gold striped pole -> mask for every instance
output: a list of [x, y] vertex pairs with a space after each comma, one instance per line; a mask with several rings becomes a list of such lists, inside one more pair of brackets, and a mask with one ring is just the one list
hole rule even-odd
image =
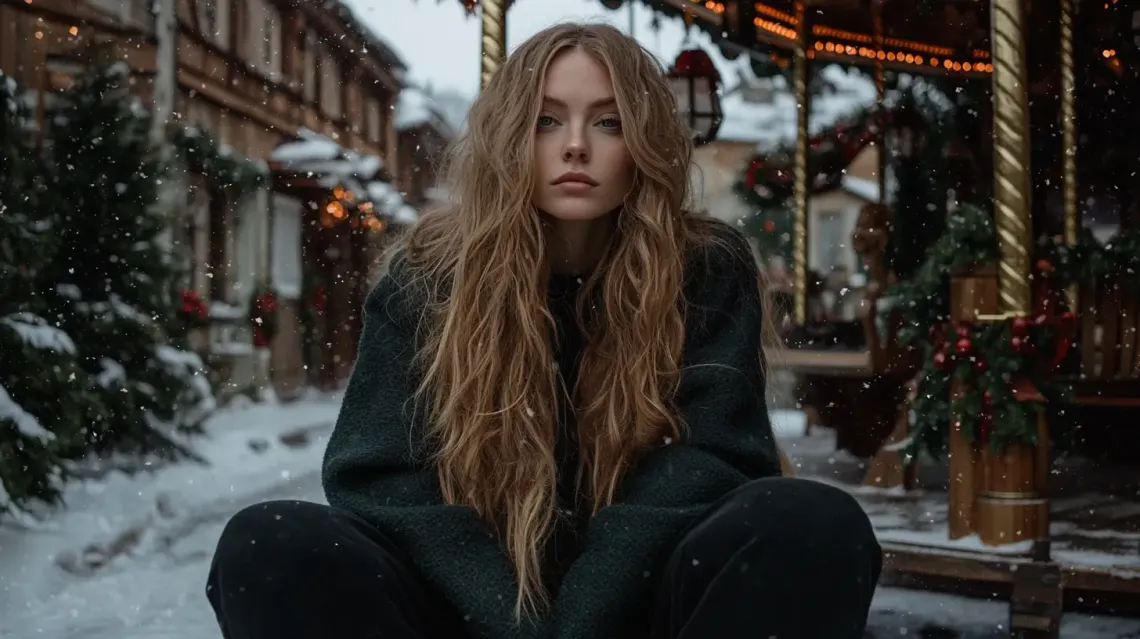
[[506, 24], [507, 0], [480, 0], [482, 33], [481, 40], [482, 47], [481, 58], [481, 82], [482, 89], [486, 87], [505, 59], [507, 50], [506, 33]]
[[807, 40], [810, 33], [807, 28], [806, 0], [797, 0], [795, 4], [795, 15], [797, 22], [797, 40], [794, 53], [794, 89], [797, 106], [797, 134], [795, 146], [794, 185], [794, 236], [793, 241], [794, 319], [797, 325], [804, 325], [807, 321], [808, 297], [808, 254], [809, 211], [808, 140], [808, 117], [810, 112], [808, 85], [809, 65], [807, 51]]
[[[1061, 30], [1060, 53], [1061, 79], [1061, 100], [1060, 111], [1063, 153], [1062, 176], [1063, 200], [1064, 238], [1066, 246], [1075, 247], [1079, 240], [1079, 231], [1081, 223], [1078, 202], [1077, 163], [1077, 119], [1075, 99], [1076, 92], [1073, 21], [1075, 0], [1060, 0], [1060, 26]], [[1079, 292], [1077, 286], [1073, 284], [1067, 292], [1071, 310], [1076, 310]]]
[[1030, 150], [1025, 33], [1024, 0], [991, 0], [992, 53], [993, 63], [995, 186], [994, 194], [995, 220], [1000, 247], [999, 269], [999, 295], [1002, 314], [1007, 317], [1025, 317], [1031, 311], [1030, 252], [1032, 247], [1031, 214]]

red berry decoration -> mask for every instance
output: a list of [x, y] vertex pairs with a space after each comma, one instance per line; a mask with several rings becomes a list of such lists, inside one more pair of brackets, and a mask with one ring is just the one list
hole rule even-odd
[[988, 390], [983, 392], [983, 404], [986, 406], [992, 406], [992, 393]]
[[958, 337], [962, 338], [966, 338], [970, 336], [971, 328], [969, 324], [962, 323], [957, 326], [956, 330]]
[[1016, 352], [1022, 352], [1025, 342], [1024, 338], [1017, 336], [1013, 336], [1010, 341], [1010, 347]]
[[942, 371], [948, 370], [949, 363], [949, 359], [945, 351], [939, 351], [934, 354], [932, 360], [936, 368]]
[[1012, 321], [1011, 328], [1013, 335], [1021, 337], [1027, 334], [1029, 328], [1029, 324], [1025, 317], [1017, 317]]
[[972, 350], [972, 341], [966, 337], [961, 337], [956, 344], [956, 353], [961, 356], [967, 356]]
[[988, 370], [988, 366], [985, 360], [980, 358], [975, 358], [973, 361], [973, 369], [975, 373], [980, 375]]

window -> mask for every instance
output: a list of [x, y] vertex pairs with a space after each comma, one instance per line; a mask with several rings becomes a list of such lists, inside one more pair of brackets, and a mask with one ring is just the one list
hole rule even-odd
[[198, 13], [197, 17], [201, 35], [206, 39], [224, 48], [228, 45], [229, 27], [228, 13], [231, 0], [196, 0]]
[[271, 9], [267, 6], [263, 6], [264, 10], [261, 38], [262, 57], [261, 62], [264, 70], [272, 72], [274, 63], [275, 34], [277, 26], [276, 17]]
[[282, 25], [279, 13], [269, 0], [248, 0], [246, 4], [247, 9], [248, 39], [248, 63], [262, 72], [265, 76], [275, 79], [281, 76]]
[[365, 101], [366, 120], [367, 124], [366, 135], [368, 139], [373, 142], [379, 142], [381, 139], [381, 115], [380, 111], [381, 107], [381, 103], [376, 97], [367, 97]]
[[844, 218], [840, 212], [820, 212], [816, 219], [817, 226], [815, 230], [816, 238], [816, 250], [818, 251], [820, 268], [826, 272], [845, 265], [846, 261], [844, 257], [847, 243], [844, 234]]
[[304, 45], [303, 97], [307, 102], [311, 103], [316, 101], [317, 94], [318, 76], [317, 70], [318, 64], [318, 40], [316, 34], [312, 31], [308, 31], [305, 36]]
[[343, 84], [340, 67], [337, 61], [327, 48], [321, 46], [320, 59], [320, 101], [321, 107], [325, 114], [334, 119], [340, 119], [343, 114], [342, 96]]

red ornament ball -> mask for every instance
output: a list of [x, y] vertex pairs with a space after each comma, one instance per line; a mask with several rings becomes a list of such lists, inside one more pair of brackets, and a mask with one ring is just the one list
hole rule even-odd
[[1013, 335], [1022, 337], [1027, 334], [1029, 327], [1029, 323], [1027, 319], [1023, 317], [1019, 317], [1012, 320], [1011, 328]]
[[988, 366], [985, 360], [980, 358], [975, 358], [972, 363], [973, 369], [976, 374], [981, 374], [988, 370]]
[[972, 350], [972, 341], [966, 337], [961, 337], [956, 344], [956, 353], [959, 355], [968, 355]]

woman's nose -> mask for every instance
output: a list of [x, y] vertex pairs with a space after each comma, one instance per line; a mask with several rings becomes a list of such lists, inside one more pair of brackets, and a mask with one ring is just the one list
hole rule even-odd
[[581, 136], [575, 135], [566, 144], [563, 151], [563, 160], [567, 162], [586, 162], [589, 158], [588, 148]]

